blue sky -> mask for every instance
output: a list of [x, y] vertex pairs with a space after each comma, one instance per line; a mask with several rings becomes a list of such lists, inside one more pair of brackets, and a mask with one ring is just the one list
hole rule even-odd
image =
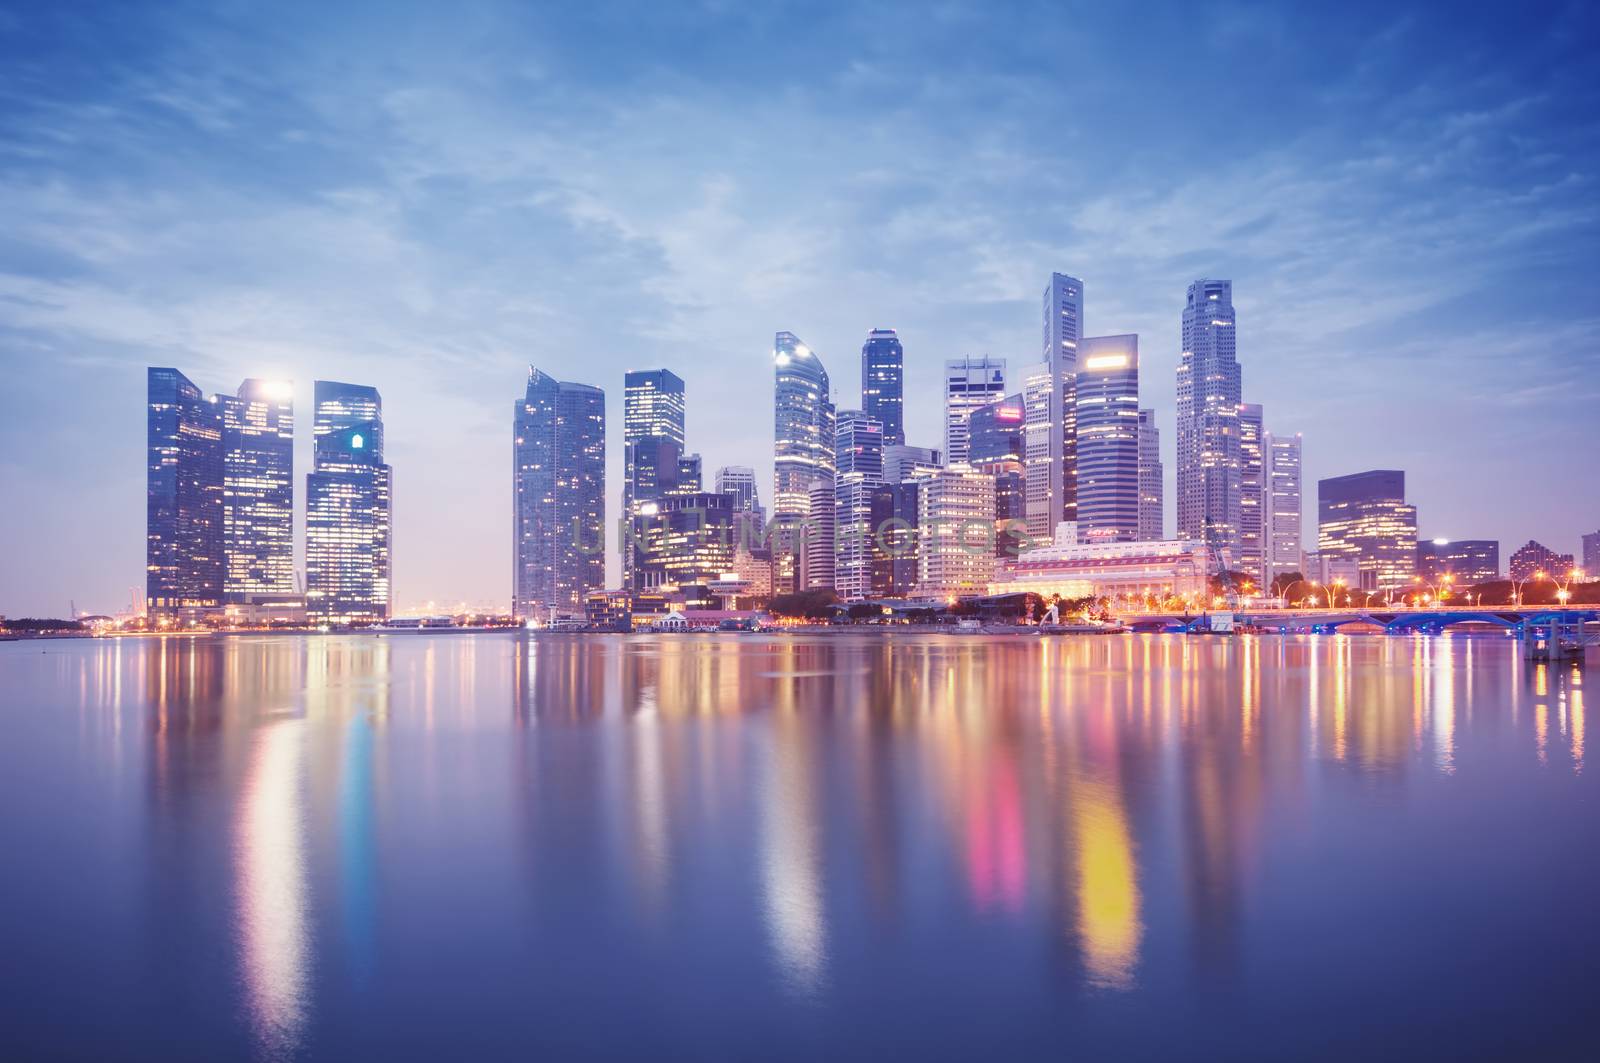
[[0, 476], [9, 512], [0, 525], [0, 614], [117, 609], [143, 577], [144, 366], [175, 364], [207, 391], [232, 391], [245, 376], [292, 377], [306, 437], [313, 378], [347, 379], [381, 388], [396, 482], [396, 584], [399, 603], [505, 600], [510, 574], [510, 415], [529, 365], [608, 390], [612, 513], [619, 490], [622, 372], [666, 365], [688, 381], [690, 446], [715, 465], [753, 464], [770, 499], [772, 332], [794, 330], [825, 359], [842, 408], [859, 403], [859, 347], [870, 327], [897, 327], [906, 346], [911, 441], [937, 443], [941, 360], [969, 352], [1029, 361], [1039, 352], [1040, 295], [1052, 268], [1084, 278], [1089, 333], [1140, 333], [1145, 404], [1157, 408], [1170, 475], [1175, 371], [1185, 284], [1200, 275], [1234, 280], [1246, 398], [1263, 404], [1270, 430], [1305, 433], [1308, 528], [1317, 478], [1375, 467], [1404, 467], [1425, 536], [1499, 537], [1505, 553], [1531, 536], [1566, 551], [1600, 524], [1595, 405], [1600, 396], [1600, 81], [1593, 74], [1600, 18], [1583, 3], [1472, 10], [1466, 5], [934, 5], [114, 4], [0, 6], [0, 361]]

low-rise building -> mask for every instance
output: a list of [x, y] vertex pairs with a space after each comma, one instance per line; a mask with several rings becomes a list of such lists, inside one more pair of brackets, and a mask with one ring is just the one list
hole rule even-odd
[[1032, 591], [1048, 600], [1055, 596], [1068, 599], [1125, 595], [1205, 599], [1208, 589], [1209, 556], [1204, 542], [1179, 540], [1086, 543], [1080, 540], [1077, 522], [1058, 523], [1054, 541], [1000, 561], [987, 588], [994, 595]]

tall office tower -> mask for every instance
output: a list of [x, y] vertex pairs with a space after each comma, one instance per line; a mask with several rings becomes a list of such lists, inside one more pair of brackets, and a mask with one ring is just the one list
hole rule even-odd
[[175, 368], [149, 367], [147, 375], [147, 512], [146, 611], [153, 621], [166, 625], [216, 610], [221, 604], [224, 585], [224, 462], [222, 418], [216, 404], [206, 399], [197, 387]]
[[1076, 501], [1077, 527], [1088, 543], [1137, 540], [1140, 526], [1138, 336], [1128, 334], [1080, 339], [1078, 346], [1078, 362], [1073, 391], [1076, 427]]
[[884, 483], [897, 483], [909, 481], [918, 470], [943, 467], [942, 456], [939, 448], [929, 448], [904, 445], [886, 445], [883, 451]]
[[286, 382], [247, 379], [234, 396], [221, 396], [216, 400], [222, 416], [223, 456], [224, 599], [239, 604], [294, 598], [296, 591], [294, 553], [293, 428], [292, 386]]
[[1361, 591], [1392, 591], [1408, 585], [1415, 566], [1417, 533], [1416, 508], [1404, 502], [1404, 472], [1395, 470], [1378, 470], [1319, 480], [1319, 553], [1325, 562], [1341, 559], [1355, 561]]
[[765, 509], [760, 503], [754, 468], [745, 466], [723, 466], [716, 471], [714, 482], [715, 493], [733, 495], [737, 526], [742, 524], [745, 531], [745, 542], [755, 544], [765, 527]]
[[799, 558], [798, 586], [804, 590], [835, 590], [835, 571], [836, 505], [834, 480], [831, 475], [813, 480], [808, 499], [808, 512], [801, 541], [802, 554]]
[[963, 464], [925, 472], [918, 475], [918, 594], [939, 597], [985, 594], [994, 567], [994, 551], [987, 548], [992, 536], [992, 517], [995, 509], [994, 479]]
[[306, 614], [311, 621], [332, 624], [361, 624], [379, 622], [388, 617], [391, 604], [392, 470], [384, 461], [384, 437], [379, 393], [372, 387], [325, 381], [315, 381], [313, 471], [307, 476], [306, 551]]
[[1589, 580], [1600, 580], [1600, 530], [1583, 534], [1581, 538], [1582, 548], [1583, 570]]
[[1140, 409], [1139, 414], [1139, 500], [1138, 539], [1142, 541], [1164, 540], [1164, 471], [1160, 456], [1159, 432], [1154, 409]]
[[1059, 522], [1060, 491], [1055, 474], [1059, 470], [1052, 460], [1052, 444], [1062, 436], [1061, 422], [1054, 420], [1052, 397], [1058, 389], [1049, 361], [1023, 366], [1020, 372], [1020, 392], [1023, 403], [1025, 424], [1024, 441], [1025, 514], [1030, 540], [1044, 540], [1052, 537], [1055, 524]]
[[945, 460], [948, 465], [966, 464], [968, 460], [968, 420], [973, 410], [1002, 398], [1005, 393], [1005, 359], [980, 356], [946, 360], [945, 417]]
[[1297, 433], [1292, 436], [1264, 433], [1262, 442], [1263, 464], [1263, 561], [1262, 588], [1269, 592], [1276, 577], [1301, 570], [1302, 538], [1302, 436]]
[[885, 445], [903, 445], [905, 440], [903, 423], [904, 388], [903, 347], [894, 329], [873, 329], [862, 347], [861, 380], [863, 413], [882, 424]]
[[1541, 572], [1547, 577], [1566, 578], [1575, 566], [1575, 559], [1573, 554], [1559, 554], [1535, 540], [1530, 540], [1511, 554], [1509, 561], [1509, 573], [1512, 580], [1520, 582], [1536, 579]]
[[1239, 407], [1240, 499], [1239, 547], [1235, 563], [1236, 568], [1249, 574], [1259, 588], [1268, 587], [1264, 563], [1265, 543], [1264, 536], [1263, 493], [1265, 486], [1262, 408], [1259, 404], [1241, 403]]
[[1417, 544], [1416, 574], [1424, 580], [1436, 585], [1447, 578], [1455, 590], [1460, 590], [1499, 579], [1499, 542], [1494, 540], [1454, 540], [1436, 538], [1431, 540], [1419, 540]]
[[969, 464], [972, 469], [993, 477], [995, 485], [995, 546], [997, 554], [1016, 554], [1029, 539], [1026, 521], [1026, 483], [1023, 464], [1026, 431], [1023, 395], [1017, 394], [1002, 399], [973, 411], [969, 419]]
[[850, 601], [869, 597], [873, 592], [872, 557], [872, 503], [874, 492], [883, 482], [883, 427], [878, 420], [862, 411], [841, 411], [837, 416], [836, 441], [834, 588], [840, 599]]
[[1189, 285], [1182, 327], [1183, 344], [1177, 376], [1177, 528], [1179, 538], [1204, 541], [1222, 554], [1228, 567], [1238, 567], [1242, 460], [1240, 449], [1239, 410], [1243, 378], [1236, 357], [1235, 314], [1231, 299], [1231, 281], [1200, 279]]
[[[902, 482], [886, 483], [874, 489], [871, 518], [873, 529], [873, 595], [904, 597], [914, 594], [918, 581], [919, 557], [917, 536], [920, 482], [913, 479]], [[936, 472], [938, 465], [927, 467]]]
[[605, 416], [603, 391], [599, 387], [559, 381], [530, 366], [525, 396], [514, 403], [514, 567], [512, 615], [540, 622], [583, 617], [585, 597], [605, 586], [604, 542]]
[[[812, 517], [813, 483], [825, 479], [827, 486], [827, 520], [832, 523], [832, 490], [834, 470], [835, 416], [828, 376], [817, 355], [791, 332], [778, 332], [774, 341], [775, 407], [773, 517], [791, 528]], [[803, 571], [806, 558], [792, 532], [785, 532], [775, 546], [776, 581], [782, 591], [807, 586]], [[831, 568], [831, 538], [828, 562]]]
[[1078, 346], [1083, 334], [1083, 282], [1077, 278], [1053, 272], [1043, 296], [1042, 359], [1047, 373], [1048, 431], [1043, 442], [1047, 448], [1043, 491], [1046, 496], [1041, 503], [1036, 487], [1034, 516], [1030, 519], [1030, 529], [1035, 535], [1052, 538], [1057, 522], [1077, 519], [1075, 483], [1077, 468], [1075, 413], [1072, 391], [1079, 358]]
[[[624, 471], [622, 506], [624, 522], [631, 522], [643, 500], [656, 499], [679, 487], [685, 441], [686, 397], [684, 381], [669, 369], [629, 370], [624, 379]], [[638, 544], [624, 544], [621, 559], [624, 586], [632, 586], [632, 571]]]

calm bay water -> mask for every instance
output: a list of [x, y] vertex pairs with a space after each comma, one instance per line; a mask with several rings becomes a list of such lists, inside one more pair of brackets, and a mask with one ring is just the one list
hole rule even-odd
[[1584, 669], [1526, 664], [1503, 638], [967, 638], [933, 635], [611, 637], [410, 635], [32, 642], [0, 645], [0, 1059], [834, 1058], [1594, 1058], [1600, 1037], [1589, 1009], [1600, 929], [1600, 808], [1587, 749]]

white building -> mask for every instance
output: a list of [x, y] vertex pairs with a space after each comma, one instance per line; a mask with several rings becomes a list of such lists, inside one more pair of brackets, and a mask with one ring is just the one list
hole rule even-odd
[[1229, 565], [1236, 565], [1239, 541], [1241, 464], [1239, 413], [1242, 386], [1241, 371], [1236, 357], [1235, 314], [1231, 299], [1231, 281], [1200, 279], [1189, 285], [1182, 321], [1182, 348], [1177, 376], [1176, 446], [1177, 452], [1177, 533], [1180, 538], [1207, 541], [1226, 552]]
[[1187, 597], [1200, 604], [1208, 597], [1209, 554], [1203, 541], [1179, 540], [1091, 543], [1080, 541], [1076, 522], [1061, 522], [1051, 545], [1030, 549], [1015, 558], [1001, 559], [988, 586], [991, 595], [1031, 591], [1049, 597], [1073, 598], [1130, 596]]
[[995, 478], [962, 465], [926, 471], [918, 475], [918, 594], [930, 597], [984, 594], [992, 574], [994, 563]]
[[943, 467], [942, 453], [938, 448], [921, 447], [901, 444], [883, 447], [883, 479], [885, 483], [902, 483], [911, 480], [918, 471]]
[[968, 422], [972, 411], [1004, 397], [1006, 385], [1005, 359], [985, 356], [946, 360], [945, 415], [945, 460], [950, 466], [967, 464], [969, 435]]
[[1302, 438], [1300, 434], [1289, 436], [1266, 432], [1262, 442], [1263, 464], [1263, 543], [1262, 588], [1269, 591], [1275, 577], [1300, 570], [1302, 546]]
[[1139, 414], [1138, 472], [1139, 492], [1138, 539], [1142, 541], [1156, 541], [1164, 538], [1164, 471], [1160, 456], [1159, 431], [1153, 409], [1140, 409]]

